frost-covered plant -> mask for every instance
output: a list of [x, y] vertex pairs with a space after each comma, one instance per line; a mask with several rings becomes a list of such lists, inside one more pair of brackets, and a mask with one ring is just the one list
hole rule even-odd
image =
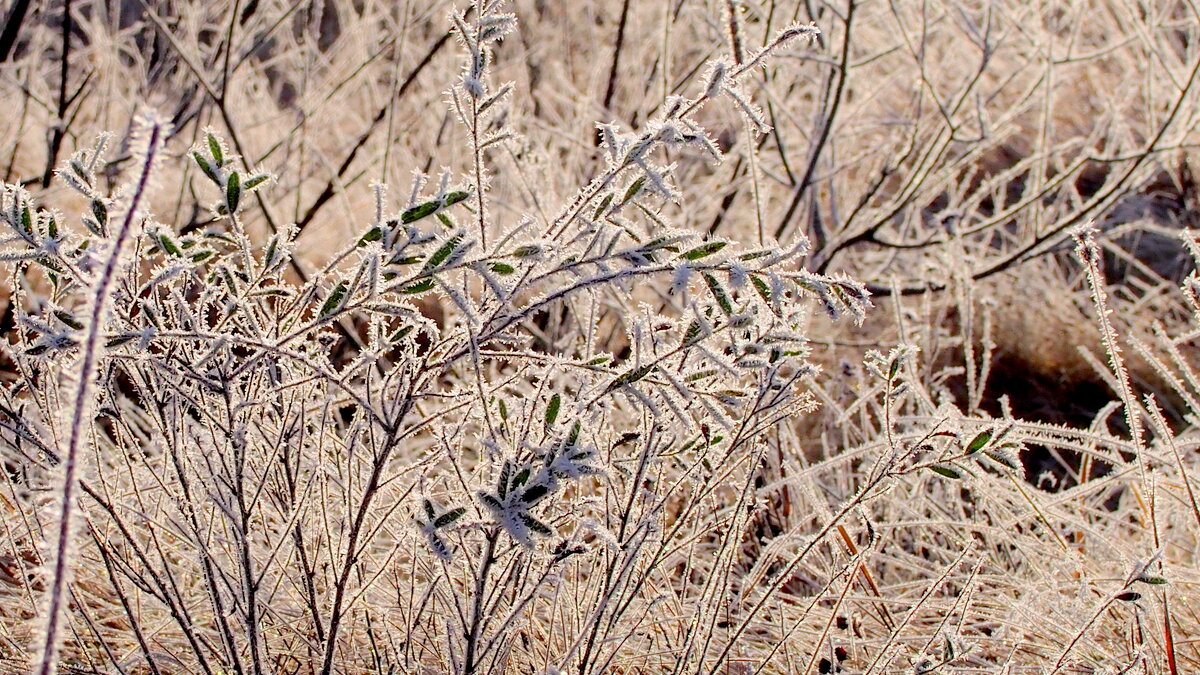
[[[295, 227], [256, 242], [242, 222], [251, 192], [268, 187], [270, 174], [246, 168], [213, 131], [187, 153], [213, 201], [211, 225], [187, 233], [155, 218], [145, 204], [168, 130], [152, 117], [137, 122], [132, 147], [139, 171], [129, 187], [110, 193], [100, 186], [107, 141], [73, 156], [58, 173], [89, 205], [74, 218], [38, 208], [22, 188], [6, 185], [1, 203], [19, 324], [10, 353], [20, 377], [3, 391], [6, 454], [30, 490], [50, 489], [55, 499], [33, 511], [47, 533], [28, 532], [48, 545], [39, 669], [55, 672], [70, 602], [86, 615], [70, 572], [84, 563], [100, 568], [137, 651], [112, 661], [121, 669], [137, 661], [154, 673], [180, 663], [205, 673], [274, 671], [289, 658], [326, 672], [347, 670], [366, 639], [375, 662], [482, 673], [521, 663], [598, 673], [640, 644], [652, 607], [683, 601], [705, 622], [730, 591], [710, 581], [701, 594], [667, 598], [658, 582], [706, 550], [729, 570], [754, 503], [752, 483], [764, 451], [763, 435], [812, 405], [801, 382], [813, 373], [803, 332], [812, 299], [831, 315], [863, 319], [869, 296], [858, 282], [801, 270], [804, 244], [747, 246], [670, 226], [663, 204], [694, 198], [675, 178], [663, 151], [692, 148], [719, 162], [720, 150], [694, 116], [708, 101], [727, 96], [758, 131], [767, 125], [739, 84], [775, 52], [818, 32], [810, 25], [787, 28], [760, 49], [712, 64], [697, 96], [668, 98], [655, 118], [635, 132], [601, 124], [606, 164], [551, 218], [497, 219], [489, 209], [489, 151], [518, 138], [495, 113], [515, 87], [490, 82], [491, 52], [517, 24], [495, 1], [450, 15], [466, 58], [449, 103], [468, 134], [473, 166], [460, 183], [446, 172], [432, 191], [419, 175], [406, 206], [393, 208], [385, 185], [376, 187], [377, 211], [358, 236], [307, 281], [290, 277]], [[531, 614], [557, 611], [570, 603], [572, 621], [529, 636]], [[689, 650], [682, 661], [715, 668], [727, 657]], [[417, 635], [431, 625], [443, 633], [437, 640]], [[430, 301], [442, 307], [439, 321], [426, 316]]]
[[[143, 3], [139, 25], [80, 0], [38, 12], [0, 67], [21, 111], [0, 121], [10, 140], [53, 118], [41, 194], [30, 177], [0, 192], [0, 252], [13, 292], [0, 377], [0, 662], [77, 672], [155, 673], [366, 672], [1185, 672], [1196, 663], [1197, 441], [1200, 282], [1113, 285], [1111, 223], [1128, 217], [1142, 179], [1163, 168], [1164, 151], [1186, 148], [1197, 68], [1184, 15], [1106, 9], [1029, 22], [1019, 3], [719, 2], [719, 18], [694, 3], [537, 3], [523, 36], [501, 2], [474, 3], [440, 23], [422, 19], [437, 3]], [[1026, 418], [1038, 378], [1072, 364], [1078, 343], [1100, 401], [1072, 428]], [[120, 119], [132, 93], [175, 91], [172, 131], [151, 117], [135, 123], [137, 143], [105, 140], [62, 163], [60, 149], [93, 119]], [[622, 4], [604, 106], [620, 123], [579, 122], [593, 91], [563, 92], [594, 59], [559, 58], [553, 45], [608, 46], [608, 9]], [[357, 181], [427, 161], [452, 164], [397, 190], [375, 185], [373, 211]], [[776, 31], [783, 16], [809, 13], [827, 29], [827, 54], [785, 58], [812, 27]], [[396, 133], [443, 94], [450, 112], [438, 133]], [[1073, 226], [1129, 201], [1078, 236], [1077, 261], [1051, 255]], [[37, 143], [7, 147], [9, 175], [29, 174]], [[1196, 184], [1182, 161], [1167, 188], [1185, 210]], [[1147, 47], [1162, 69], [1110, 88]], [[77, 71], [119, 51], [121, 80]], [[308, 39], [340, 18], [344, 38], [330, 51]], [[1070, 53], [1022, 48], [1072, 29]], [[628, 64], [656, 63], [643, 100]], [[841, 268], [873, 283], [873, 312], [859, 283], [822, 271]], [[513, 82], [527, 74], [535, 109], [525, 110]], [[81, 33], [94, 60], [70, 57]]]

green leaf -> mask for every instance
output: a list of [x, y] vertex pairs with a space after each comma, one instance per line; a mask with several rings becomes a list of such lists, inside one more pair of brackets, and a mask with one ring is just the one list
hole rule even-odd
[[982, 449], [992, 437], [992, 432], [989, 430], [978, 433], [969, 443], [966, 448], [966, 454], [972, 454]]
[[703, 338], [700, 322], [697, 320], [693, 320], [686, 330], [681, 343], [684, 346], [689, 346], [696, 343]]
[[115, 336], [108, 339], [106, 343], [106, 346], [111, 348], [128, 342], [134, 339], [137, 334], [127, 334]]
[[530, 469], [525, 467], [512, 481], [512, 489], [517, 489], [525, 484], [530, 476]]
[[271, 176], [268, 174], [259, 174], [252, 177], [243, 184], [242, 188], [244, 191], [248, 191], [267, 181]]
[[593, 219], [597, 219], [608, 209], [612, 202], [614, 197], [613, 193], [610, 192], [606, 195], [597, 208], [593, 216]]
[[720, 241], [713, 241], [692, 249], [682, 254], [679, 258], [690, 260], [697, 260], [718, 252], [726, 246], [728, 242]]
[[502, 467], [498, 482], [498, 494], [501, 499], [505, 498], [509, 488], [513, 466], [510, 461], [505, 460]]
[[547, 495], [550, 492], [547, 486], [539, 483], [530, 487], [523, 492], [520, 498], [522, 502], [529, 504], [533, 504]]
[[411, 223], [429, 216], [435, 213], [442, 208], [446, 208], [465, 200], [469, 197], [469, 193], [464, 191], [456, 191], [446, 194], [443, 200], [432, 200], [413, 207], [405, 211], [401, 215], [401, 222], [405, 224]]
[[516, 269], [511, 265], [504, 263], [497, 262], [492, 264], [490, 267], [491, 271], [503, 275], [507, 275], [512, 274]]
[[199, 152], [193, 152], [192, 156], [195, 161], [203, 173], [215, 184], [219, 186], [220, 182], [219, 176], [215, 170]]
[[219, 141], [214, 134], [209, 133], [207, 136], [207, 140], [211, 155], [218, 166], [221, 166], [224, 162], [223, 152]]
[[434, 528], [442, 528], [451, 524], [465, 514], [466, 510], [464, 507], [459, 507], [441, 515], [433, 523]]
[[535, 532], [544, 536], [548, 536], [552, 534], [552, 530], [540, 521], [525, 513], [518, 513], [518, 515], [525, 525]]
[[54, 312], [54, 314], [62, 323], [75, 330], [82, 330], [83, 326], [74, 316], [67, 312], [60, 310]]
[[609, 393], [624, 386], [631, 384], [642, 379], [651, 373], [657, 367], [653, 364], [649, 364], [632, 370], [616, 378], [608, 387], [604, 393]]
[[467, 199], [470, 195], [470, 193], [465, 191], [455, 191], [449, 193], [445, 196], [444, 203], [445, 207], [452, 206]]
[[1166, 578], [1159, 576], [1142, 576], [1137, 579], [1141, 582], [1152, 585], [1164, 585], [1168, 583]]
[[445, 242], [428, 260], [424, 266], [422, 273], [425, 274], [437, 269], [458, 247], [462, 240], [462, 235], [456, 235]]
[[26, 233], [33, 234], [33, 221], [32, 214], [28, 206], [26, 206], [22, 209], [21, 216], [21, 224]]
[[706, 273], [703, 276], [722, 311], [727, 315], [733, 315], [733, 308], [727, 292], [717, 279], [712, 274]]
[[344, 280], [339, 282], [331, 292], [325, 302], [322, 306], [317, 319], [322, 319], [330, 315], [338, 309], [345, 298], [347, 289], [347, 282]]
[[163, 233], [159, 233], [158, 242], [163, 251], [171, 255], [178, 256], [182, 254], [182, 252], [178, 245], [167, 235]]
[[498, 407], [499, 411], [502, 421], [507, 421], [509, 413], [505, 403], [502, 399], [498, 401]]
[[440, 205], [438, 201], [429, 201], [421, 204], [404, 211], [401, 216], [402, 223], [408, 224], [424, 218], [436, 212]]
[[382, 228], [376, 226], [367, 231], [360, 239], [357, 245], [359, 246], [363, 246], [370, 242], [382, 240], [383, 234]]
[[641, 192], [647, 182], [645, 176], [642, 176], [637, 179], [629, 186], [624, 195], [622, 201], [623, 204], [628, 202]]
[[502, 510], [504, 505], [494, 496], [488, 493], [480, 491], [477, 495], [483, 503], [497, 510]]
[[610, 356], [598, 356], [588, 361], [585, 365], [590, 366], [594, 366], [604, 364], [610, 360]]
[[108, 212], [106, 207], [100, 199], [93, 199], [91, 202], [91, 210], [96, 219], [99, 224], [103, 225], [108, 222]]
[[425, 292], [433, 288], [435, 282], [431, 277], [422, 281], [413, 284], [401, 289], [401, 293], [406, 294], [417, 294]]
[[959, 480], [963, 476], [956, 470], [944, 465], [931, 465], [926, 468], [942, 476], [952, 479]]
[[278, 241], [277, 237], [272, 237], [269, 243], [264, 256], [264, 267], [269, 269], [273, 266], [278, 248]]
[[535, 245], [523, 245], [516, 248], [511, 254], [513, 257], [522, 258], [533, 256], [542, 252], [542, 247]]
[[572, 430], [567, 439], [567, 447], [575, 447], [577, 444], [581, 429], [581, 424], [577, 420], [572, 427]]
[[69, 166], [72, 172], [85, 184], [90, 186], [91, 182], [83, 165], [76, 159], [73, 158], [69, 160]]
[[554, 394], [549, 403], [545, 413], [545, 423], [547, 427], [552, 426], [558, 415], [561, 402], [561, 398], [559, 394]]
[[[1015, 452], [1004, 452], [997, 448], [984, 449], [984, 454], [993, 460], [1002, 465], [1020, 472], [1023, 468]], [[1012, 449], [1016, 447], [1008, 444], [1007, 444], [1001, 447]]]
[[424, 499], [423, 503], [425, 511], [429, 519], [432, 521], [434, 520], [436, 516], [434, 507], [432, 503], [429, 499]]
[[231, 214], [236, 213], [240, 200], [242, 191], [240, 184], [240, 178], [238, 172], [234, 171], [229, 176], [226, 188], [226, 201], [228, 212]]

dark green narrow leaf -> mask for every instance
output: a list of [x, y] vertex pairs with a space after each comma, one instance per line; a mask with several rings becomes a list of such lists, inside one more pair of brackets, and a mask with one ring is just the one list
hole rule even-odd
[[215, 184], [219, 186], [220, 184], [220, 180], [218, 175], [214, 169], [199, 152], [193, 152], [192, 156], [195, 161], [204, 174]]
[[347, 287], [347, 282], [343, 280], [339, 282], [330, 294], [321, 308], [318, 318], [324, 318], [337, 310], [340, 306], [346, 295]]
[[444, 200], [444, 206], [447, 207], [452, 206], [467, 199], [470, 195], [470, 193], [465, 191], [455, 191], [447, 194]]
[[521, 492], [521, 501], [528, 504], [536, 503], [543, 497], [550, 493], [550, 489], [540, 483], [535, 485], [530, 485], [528, 490]]
[[597, 219], [608, 209], [612, 202], [614, 197], [613, 193], [610, 192], [604, 197], [593, 215], [593, 219]]
[[558, 415], [561, 402], [560, 394], [554, 394], [549, 403], [545, 413], [545, 423], [547, 427], [550, 427], [555, 421]]
[[466, 510], [464, 507], [459, 507], [441, 515], [435, 520], [433, 524], [435, 528], [442, 528], [451, 524], [465, 514]]
[[100, 199], [93, 199], [91, 202], [91, 210], [96, 219], [99, 224], [104, 225], [108, 222], [108, 215], [107, 208]]
[[679, 258], [690, 260], [697, 260], [720, 251], [727, 245], [727, 242], [721, 241], [713, 241], [692, 249], [682, 254]]
[[966, 454], [972, 454], [982, 449], [992, 437], [992, 433], [989, 429], [988, 431], [981, 432], [971, 440], [966, 449]]
[[926, 468], [938, 474], [948, 478], [957, 480], [961, 478], [961, 474], [956, 470], [944, 465], [932, 465]]
[[712, 274], [706, 273], [703, 276], [722, 311], [727, 315], [733, 315], [733, 308], [727, 292], [717, 279]]
[[426, 217], [432, 214], [437, 210], [439, 205], [437, 201], [431, 201], [420, 204], [405, 211], [401, 214], [401, 223], [408, 224]]
[[512, 489], [514, 490], [519, 488], [525, 484], [530, 476], [530, 468], [525, 468], [512, 480]]
[[278, 241], [277, 237], [272, 237], [268, 245], [264, 258], [264, 267], [270, 268], [274, 265]]
[[504, 263], [497, 262], [492, 264], [490, 267], [491, 271], [503, 275], [507, 275], [512, 274], [516, 269], [511, 265]]
[[370, 242], [382, 240], [383, 233], [382, 228], [376, 226], [368, 230], [360, 239], [357, 246], [362, 246]]
[[526, 513], [517, 513], [526, 526], [535, 532], [544, 536], [548, 536], [552, 534], [552, 530], [544, 524]]
[[429, 216], [433, 214], [442, 208], [446, 208], [463, 201], [469, 197], [469, 193], [464, 191], [456, 191], [447, 194], [442, 201], [434, 200], [417, 205], [405, 211], [401, 215], [401, 222], [407, 224], [411, 223]]
[[425, 292], [433, 288], [434, 286], [434, 281], [431, 277], [422, 281], [413, 284], [406, 287], [400, 291], [404, 294], [417, 294]]
[[242, 188], [244, 191], [248, 191], [258, 186], [270, 178], [269, 174], [260, 174], [252, 177], [243, 184]]
[[211, 133], [207, 135], [207, 140], [211, 155], [218, 166], [221, 166], [224, 162], [223, 152], [219, 140]]
[[458, 247], [462, 240], [462, 235], [456, 235], [445, 242], [429, 259], [426, 263], [423, 269], [423, 273], [428, 273], [438, 268]]
[[632, 370], [616, 378], [608, 387], [604, 393], [608, 393], [644, 378], [652, 372], [656, 366], [652, 364], [649, 364]]
[[83, 324], [76, 320], [74, 316], [67, 312], [60, 310], [54, 312], [54, 315], [63, 323], [69, 327], [76, 330], [82, 330]]
[[646, 182], [645, 175], [635, 180], [626, 191], [621, 202], [626, 203], [632, 199], [638, 194], [639, 194], [644, 187]]
[[479, 499], [487, 505], [498, 510], [504, 509], [502, 503], [494, 496], [485, 492], [480, 491], [478, 494]]
[[226, 188], [226, 197], [227, 207], [230, 214], [235, 213], [240, 201], [241, 193], [240, 178], [238, 172], [234, 171], [229, 176]]
[[106, 346], [111, 348], [128, 342], [134, 339], [138, 335], [134, 334], [124, 334], [109, 338], [106, 343]]
[[167, 235], [163, 233], [160, 233], [158, 238], [160, 247], [168, 254], [177, 256], [182, 254], [182, 252], [178, 245]]
[[510, 482], [513, 467], [509, 460], [505, 460], [498, 481], [498, 494], [501, 499], [505, 498], [507, 494]]
[[429, 499], [424, 499], [423, 502], [424, 508], [427, 515], [431, 522], [435, 519], [435, 510], [432, 503]]

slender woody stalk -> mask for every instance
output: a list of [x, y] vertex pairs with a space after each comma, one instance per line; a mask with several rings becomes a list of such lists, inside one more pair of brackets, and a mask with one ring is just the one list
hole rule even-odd
[[164, 139], [169, 132], [167, 123], [149, 114], [141, 120], [135, 131], [134, 144], [143, 143], [141, 170], [111, 249], [95, 280], [89, 318], [82, 343], [77, 381], [71, 407], [67, 450], [62, 453], [63, 479], [60, 503], [60, 515], [55, 531], [56, 541], [52, 550], [51, 579], [47, 594], [47, 607], [38, 664], [35, 672], [41, 675], [53, 675], [57, 670], [57, 653], [61, 642], [62, 616], [68, 597], [66, 588], [71, 566], [71, 543], [76, 494], [79, 481], [79, 460], [85, 437], [90, 430], [90, 419], [100, 359], [104, 350], [103, 342], [105, 317], [122, 264], [121, 255], [139, 222], [139, 211], [149, 186], [150, 177]]

